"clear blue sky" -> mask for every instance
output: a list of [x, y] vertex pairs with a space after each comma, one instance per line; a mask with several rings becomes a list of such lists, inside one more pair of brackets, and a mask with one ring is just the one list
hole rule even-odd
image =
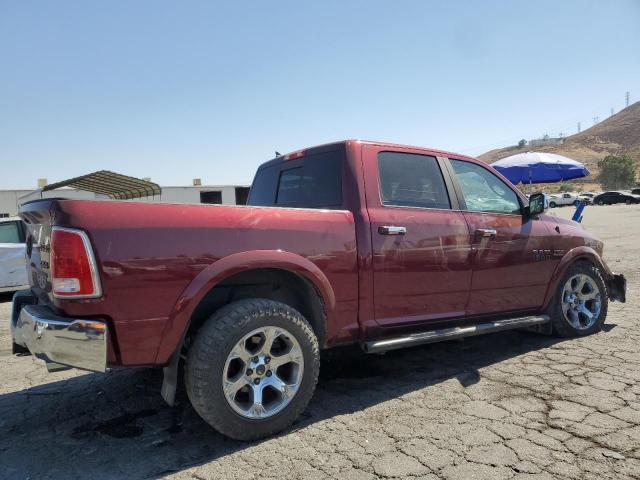
[[633, 101], [640, 99], [640, 0], [487, 1], [257, 1], [253, 2], [173, 1], [0, 1], [0, 188], [35, 187], [37, 176], [56, 181], [103, 168], [152, 179], [164, 185], [190, 184], [195, 176], [208, 184], [249, 183], [258, 164], [281, 152], [345, 138], [373, 139], [435, 147], [473, 154], [544, 134], [575, 133], [578, 120], [584, 128], [624, 105], [624, 92], [630, 89]]

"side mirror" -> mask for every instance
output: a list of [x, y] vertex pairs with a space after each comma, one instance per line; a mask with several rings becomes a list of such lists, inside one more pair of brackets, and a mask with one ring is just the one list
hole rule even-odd
[[529, 204], [527, 208], [527, 212], [529, 216], [537, 215], [545, 212], [548, 208], [548, 198], [546, 194], [542, 193], [534, 193], [529, 198]]

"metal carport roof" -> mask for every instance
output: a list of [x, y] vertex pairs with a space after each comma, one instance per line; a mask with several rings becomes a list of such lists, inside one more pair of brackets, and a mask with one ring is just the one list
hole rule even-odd
[[156, 183], [141, 179], [105, 170], [101, 170], [88, 174], [48, 185], [42, 188], [42, 191], [48, 191], [63, 187], [71, 187], [87, 191], [105, 195], [113, 199], [119, 199], [123, 200], [147, 197], [161, 194], [161, 187]]

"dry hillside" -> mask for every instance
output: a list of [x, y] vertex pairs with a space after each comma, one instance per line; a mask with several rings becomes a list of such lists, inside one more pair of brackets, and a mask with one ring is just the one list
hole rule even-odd
[[[586, 164], [592, 174], [598, 174], [597, 162], [609, 154], [620, 155], [625, 154], [640, 161], [640, 102], [636, 102], [618, 113], [582, 132], [568, 137], [563, 145], [552, 145], [538, 148], [534, 151], [548, 152], [563, 155]], [[485, 162], [490, 163], [513, 154], [529, 151], [526, 146], [520, 149], [516, 145], [504, 148], [492, 150], [479, 156]], [[594, 181], [594, 175], [589, 178]]]

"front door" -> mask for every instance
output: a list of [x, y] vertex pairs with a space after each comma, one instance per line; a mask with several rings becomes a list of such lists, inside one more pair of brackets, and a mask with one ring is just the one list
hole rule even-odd
[[387, 327], [424, 323], [464, 315], [471, 282], [470, 237], [468, 228], [462, 213], [452, 209], [452, 201], [458, 204], [455, 196], [449, 194], [450, 179], [445, 180], [440, 162], [436, 157], [408, 149], [397, 151], [385, 151], [383, 147], [365, 145], [363, 151], [367, 204], [371, 227], [373, 255], [374, 295], [375, 320], [378, 324]]
[[468, 315], [496, 313], [533, 309], [541, 307], [553, 268], [550, 231], [543, 221], [523, 215], [523, 203], [512, 187], [504, 182], [490, 170], [479, 164], [467, 161], [451, 159], [450, 163], [457, 185], [461, 205], [472, 236], [473, 263], [473, 275], [467, 311]]

